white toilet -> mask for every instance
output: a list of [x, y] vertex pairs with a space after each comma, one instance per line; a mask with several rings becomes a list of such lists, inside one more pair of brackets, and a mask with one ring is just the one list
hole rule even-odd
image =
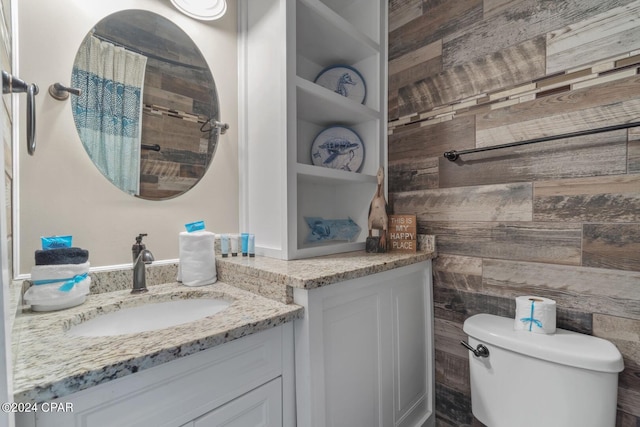
[[469, 344], [477, 355], [469, 354], [472, 410], [475, 417], [489, 427], [615, 427], [616, 413], [618, 374], [624, 368], [621, 354], [611, 342], [591, 336], [559, 329], [552, 335], [546, 335], [514, 330], [514, 319], [479, 313], [465, 320], [463, 330], [469, 337]]

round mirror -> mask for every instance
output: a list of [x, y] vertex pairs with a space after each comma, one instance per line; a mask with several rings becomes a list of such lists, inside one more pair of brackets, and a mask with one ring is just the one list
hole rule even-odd
[[189, 190], [203, 177], [214, 156], [218, 140], [218, 129], [211, 125], [219, 121], [219, 106], [213, 77], [202, 54], [190, 37], [176, 25], [162, 16], [144, 10], [126, 10], [109, 15], [96, 24], [83, 41], [76, 56], [72, 73], [71, 86], [81, 90], [80, 96], [71, 96], [74, 121], [82, 143], [90, 158], [103, 175], [121, 190], [138, 197], [153, 200], [172, 198]]

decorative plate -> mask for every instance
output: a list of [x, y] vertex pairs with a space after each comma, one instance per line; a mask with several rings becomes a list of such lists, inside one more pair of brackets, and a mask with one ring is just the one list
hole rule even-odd
[[314, 140], [311, 147], [311, 158], [313, 165], [355, 172], [359, 172], [363, 164], [364, 158], [364, 145], [358, 134], [354, 131], [348, 128], [341, 126], [332, 126], [319, 133]]
[[325, 69], [315, 78], [315, 83], [359, 103], [364, 103], [366, 96], [366, 84], [361, 74], [355, 69], [351, 67], [343, 65], [335, 65]]

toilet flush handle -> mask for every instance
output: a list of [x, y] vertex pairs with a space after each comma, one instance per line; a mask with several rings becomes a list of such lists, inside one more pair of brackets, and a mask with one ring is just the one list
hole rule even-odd
[[477, 357], [488, 357], [489, 355], [489, 349], [485, 346], [483, 344], [479, 344], [475, 350], [471, 345], [464, 341], [461, 341], [460, 344], [467, 348], [470, 351]]

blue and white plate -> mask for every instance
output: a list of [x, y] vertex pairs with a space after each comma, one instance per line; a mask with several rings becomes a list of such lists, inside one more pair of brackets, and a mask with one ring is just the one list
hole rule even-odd
[[364, 160], [364, 145], [358, 134], [354, 131], [343, 126], [332, 126], [319, 133], [314, 140], [311, 147], [311, 158], [313, 165], [354, 172], [359, 172], [362, 167]]
[[364, 103], [366, 96], [366, 85], [363, 77], [356, 69], [345, 65], [335, 65], [325, 69], [315, 78], [315, 83], [359, 103]]

